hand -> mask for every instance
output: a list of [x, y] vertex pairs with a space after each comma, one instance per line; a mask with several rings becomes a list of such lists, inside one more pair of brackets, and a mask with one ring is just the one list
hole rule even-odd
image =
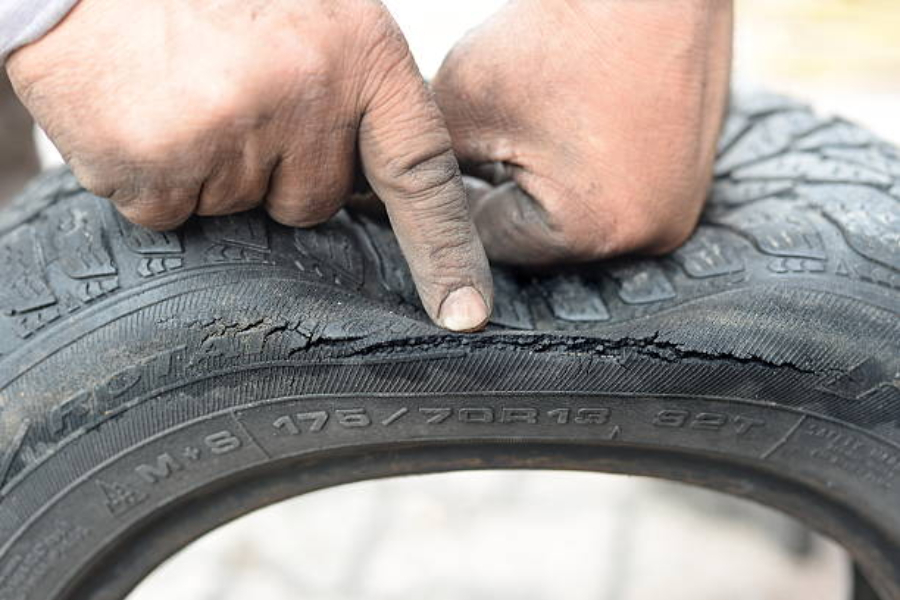
[[193, 214], [220, 215], [244, 211], [263, 203], [273, 218], [287, 225], [306, 227], [326, 221], [340, 209], [352, 186], [358, 153], [362, 170], [386, 207], [428, 313], [440, 324], [452, 330], [475, 330], [485, 324], [493, 297], [488, 264], [468, 212], [464, 189], [443, 118], [421, 77], [398, 28], [380, 1], [364, 0], [82, 0], [66, 19], [43, 39], [14, 53], [6, 66], [21, 98], [60, 150], [82, 184], [94, 193], [111, 199], [128, 219], [154, 229], [174, 228]]
[[598, 259], [629, 252], [666, 253], [686, 241], [696, 224], [710, 183], [716, 143], [726, 106], [730, 71], [732, 24], [732, 0], [513, 0], [487, 23], [467, 36], [448, 57], [434, 82], [435, 94], [448, 122], [454, 146], [463, 165], [483, 174], [493, 164], [509, 182], [472, 197], [474, 219], [490, 258], [513, 264], [540, 264]]

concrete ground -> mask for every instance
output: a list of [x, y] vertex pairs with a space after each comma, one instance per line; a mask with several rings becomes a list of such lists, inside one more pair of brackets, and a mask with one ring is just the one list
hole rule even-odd
[[418, 598], [432, 600], [559, 600], [846, 600], [849, 588], [849, 564], [837, 546], [813, 535], [781, 515], [729, 497], [654, 480], [581, 473], [515, 472], [483, 472], [426, 476], [356, 484], [301, 497], [251, 515], [209, 535], [157, 571], [128, 600], [405, 600]]
[[[323, 491], [263, 510], [210, 534], [164, 565], [132, 594], [129, 600], [351, 600], [448, 599], [691, 600], [844, 600], [849, 596], [849, 562], [841, 550], [780, 515], [749, 503], [680, 485], [646, 479], [574, 473], [484, 472], [397, 479]], [[900, 28], [900, 4], [890, 0], [738, 0], [737, 77], [806, 98], [822, 110], [841, 113], [900, 143], [900, 52], [894, 39]], [[432, 75], [455, 38], [503, 4], [503, 0], [386, 0], [406, 32], [426, 76]], [[41, 143], [45, 165], [57, 161], [46, 139]]]

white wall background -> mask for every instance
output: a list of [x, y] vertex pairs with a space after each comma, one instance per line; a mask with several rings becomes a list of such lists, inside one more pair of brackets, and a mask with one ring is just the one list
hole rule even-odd
[[403, 30], [422, 71], [426, 78], [433, 77], [447, 52], [465, 32], [476, 26], [504, 4], [506, 0], [383, 0]]

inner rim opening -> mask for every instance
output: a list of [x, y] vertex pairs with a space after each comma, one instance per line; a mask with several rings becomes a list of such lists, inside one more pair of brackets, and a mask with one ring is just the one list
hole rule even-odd
[[183, 499], [130, 533], [129, 539], [109, 551], [86, 568], [77, 584], [67, 589], [69, 600], [111, 600], [125, 597], [136, 584], [176, 550], [219, 525], [255, 509], [304, 493], [349, 482], [411, 474], [490, 469], [569, 470], [638, 474], [685, 481], [703, 487], [713, 487], [729, 493], [748, 496], [802, 517], [804, 522], [840, 540], [854, 554], [883, 594], [875, 597], [865, 584], [858, 589], [854, 599], [894, 598], [896, 582], [883, 558], [890, 545], [872, 528], [844, 508], [821, 500], [793, 483], [743, 466], [713, 464], [699, 457], [621, 447], [599, 456], [590, 447], [536, 444], [469, 444], [446, 446], [392, 447], [376, 453], [369, 449], [365, 456], [342, 454], [314, 459], [283, 461], [262, 473], [248, 474], [216, 485], [193, 497]]
[[658, 479], [581, 472], [537, 471], [476, 471], [401, 477], [357, 483], [315, 492], [262, 509], [209, 533], [160, 566], [129, 595], [128, 600], [241, 600], [255, 596], [268, 600], [321, 599], [338, 600], [420, 598], [447, 600], [459, 598], [509, 598], [587, 600], [697, 600], [751, 596], [766, 600], [849, 600], [852, 587], [852, 560], [839, 546], [782, 513], [730, 495]]

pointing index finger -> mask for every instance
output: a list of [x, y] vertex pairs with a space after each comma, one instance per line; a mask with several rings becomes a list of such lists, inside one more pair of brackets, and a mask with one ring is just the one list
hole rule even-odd
[[490, 271], [485, 253], [470, 215], [464, 187], [449, 135], [440, 112], [406, 48], [404, 60], [385, 74], [361, 120], [359, 137], [360, 157], [365, 174], [375, 191], [385, 203], [391, 222], [416, 283], [419, 294], [428, 313], [440, 326], [456, 331], [472, 331], [483, 328], [489, 317], [493, 300]]

